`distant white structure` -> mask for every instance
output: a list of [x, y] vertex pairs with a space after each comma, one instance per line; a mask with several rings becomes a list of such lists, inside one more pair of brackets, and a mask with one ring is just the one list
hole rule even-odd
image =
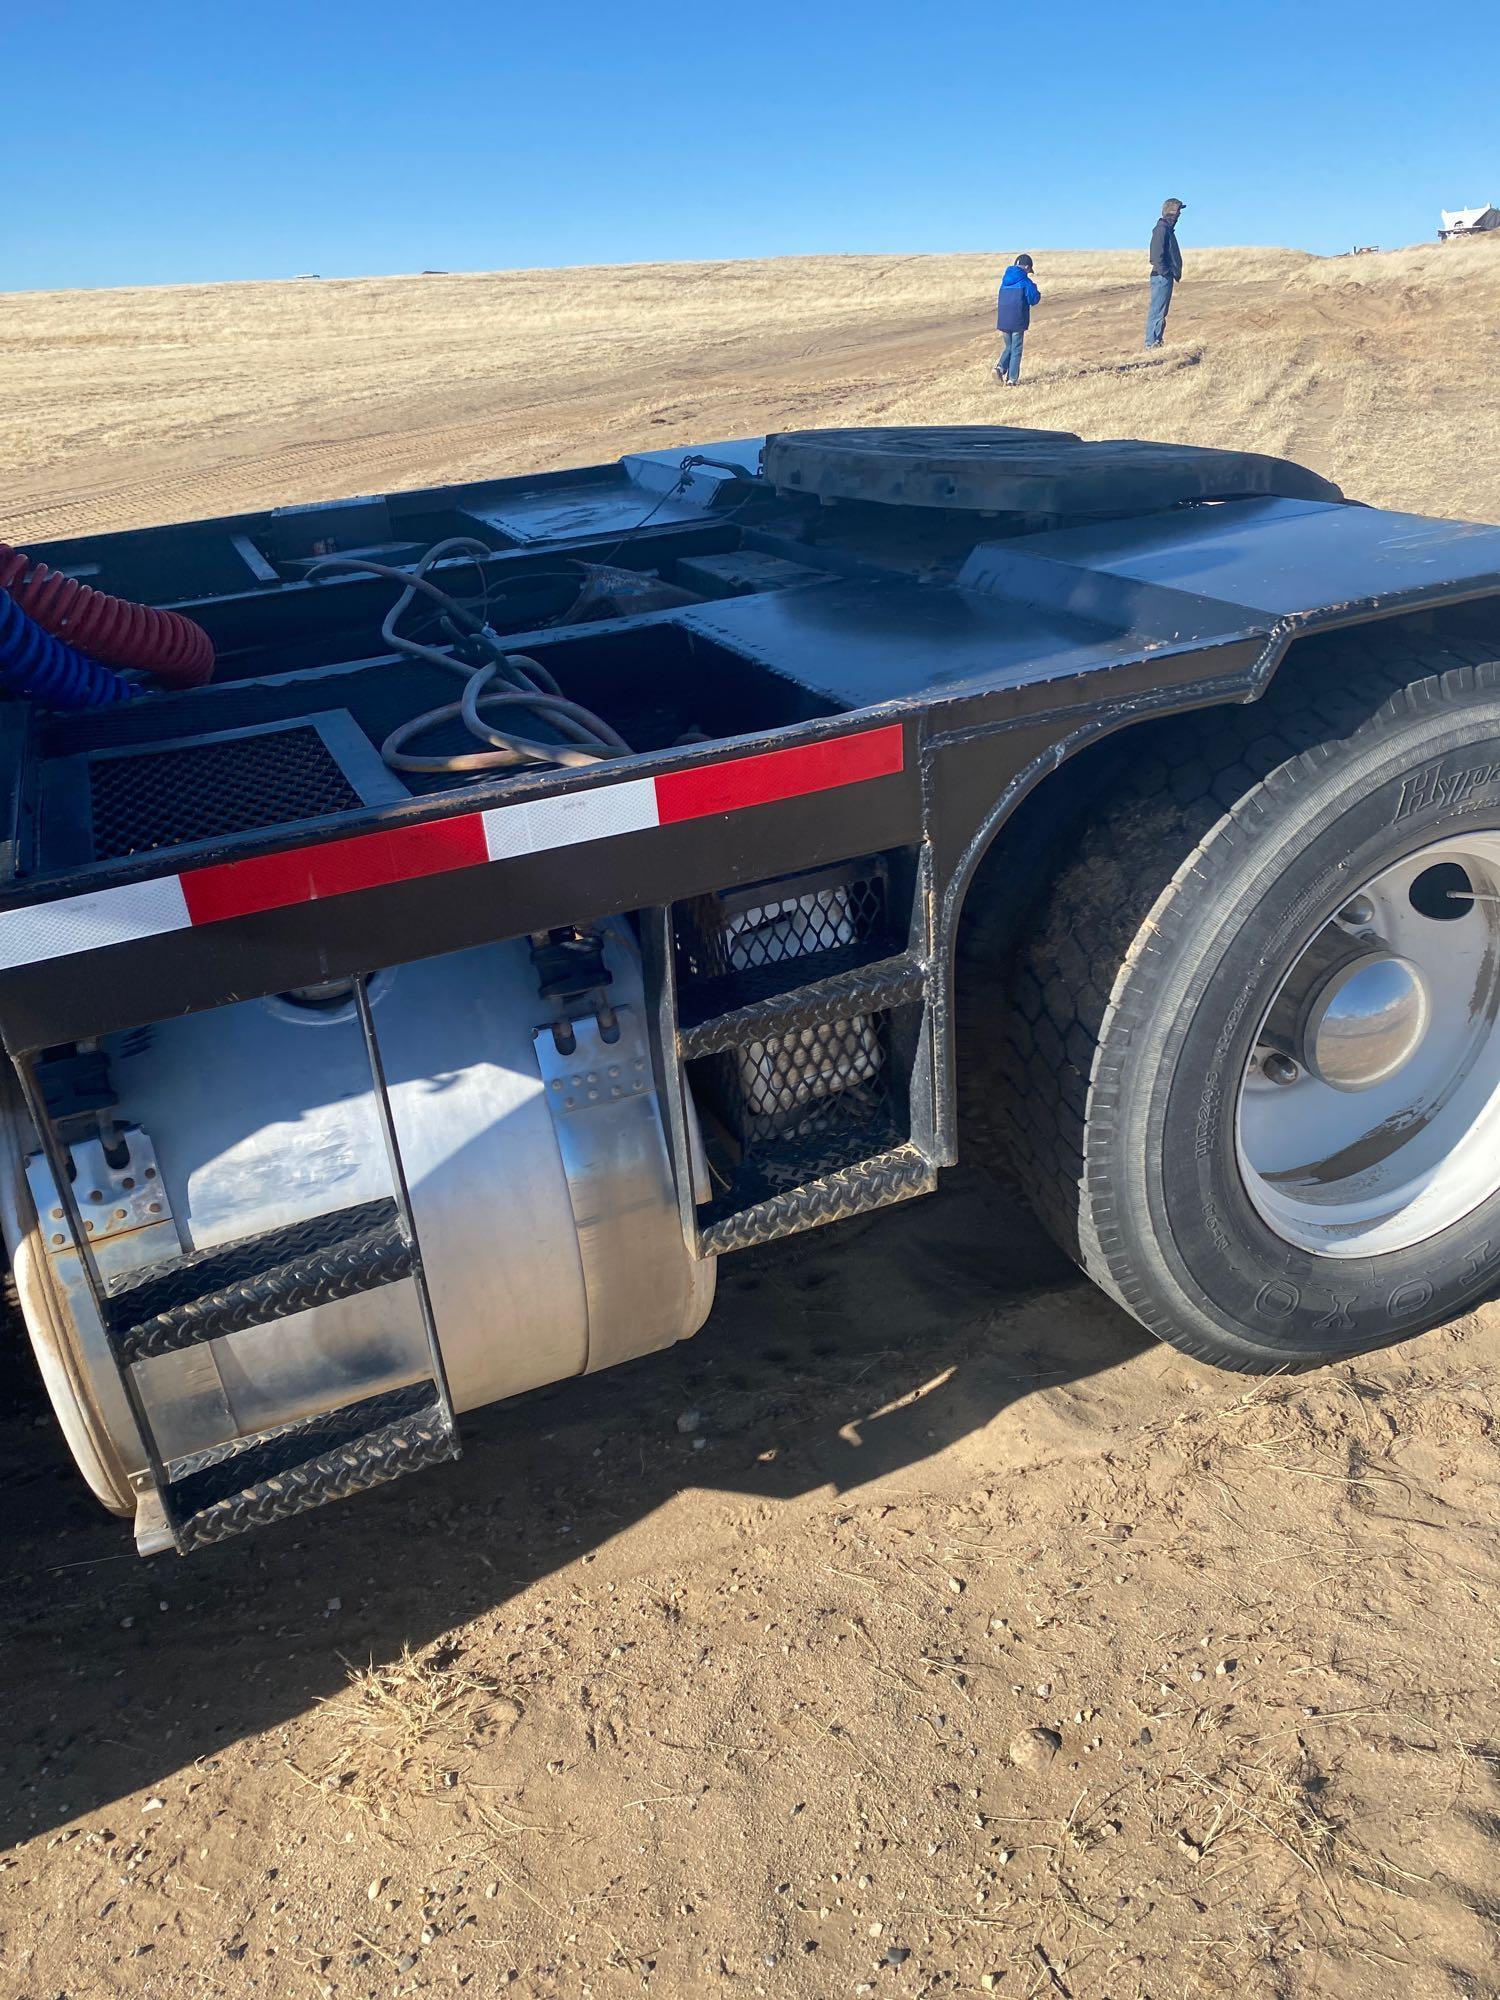
[[1440, 240], [1447, 241], [1493, 230], [1500, 229], [1500, 210], [1490, 204], [1451, 211], [1441, 210]]

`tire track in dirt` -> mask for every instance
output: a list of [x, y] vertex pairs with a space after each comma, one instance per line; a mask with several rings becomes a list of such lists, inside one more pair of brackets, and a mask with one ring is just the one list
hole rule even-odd
[[[254, 449], [226, 440], [215, 463], [205, 467], [199, 447], [185, 470], [177, 453], [162, 455], [131, 479], [100, 477], [85, 459], [59, 485], [12, 483], [6, 509], [7, 534], [16, 541], [54, 538], [156, 520], [184, 520], [366, 490], [388, 479], [397, 484], [440, 483], [455, 464], [470, 462], [486, 431], [505, 429], [506, 455], [469, 474], [474, 477], [547, 470], [578, 456], [572, 440], [618, 429], [619, 407], [655, 400], [663, 386], [659, 367], [641, 363], [562, 396], [499, 395], [455, 421], [452, 396], [413, 398], [377, 427], [326, 438], [279, 439]], [[754, 348], [748, 364], [729, 366], [709, 355], [697, 356], [671, 382], [673, 392], [695, 416], [733, 401], [825, 379], [830, 369], [881, 367], [894, 377], [949, 353], [974, 331], [948, 317], [855, 333], [831, 332], [811, 343], [774, 341]], [[630, 442], [613, 439], [607, 456], [661, 444], [637, 422]], [[520, 439], [540, 434], [561, 440], [546, 458], [526, 457]]]

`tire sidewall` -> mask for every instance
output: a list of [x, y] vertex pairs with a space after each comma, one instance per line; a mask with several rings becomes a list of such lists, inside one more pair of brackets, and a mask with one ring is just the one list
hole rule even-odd
[[1086, 1178], [1098, 1248], [1120, 1293], [1150, 1324], [1157, 1316], [1145, 1300], [1176, 1294], [1176, 1311], [1154, 1330], [1176, 1339], [1184, 1322], [1249, 1359], [1292, 1362], [1384, 1346], [1453, 1316], [1500, 1288], [1500, 1192], [1444, 1231], [1406, 1249], [1363, 1258], [1321, 1258], [1273, 1233], [1250, 1202], [1236, 1159], [1237, 1097], [1259, 1027], [1279, 983], [1311, 935], [1362, 885], [1392, 863], [1449, 835], [1500, 824], [1500, 694], [1485, 693], [1451, 701], [1433, 681], [1409, 690], [1348, 740], [1275, 771], [1237, 806], [1173, 880], [1142, 935], [1150, 938], [1118, 993], [1091, 1091], [1102, 1139], [1090, 1151]]

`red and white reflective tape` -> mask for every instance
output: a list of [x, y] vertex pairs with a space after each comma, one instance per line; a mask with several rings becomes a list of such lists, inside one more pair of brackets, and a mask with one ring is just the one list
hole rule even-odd
[[247, 915], [798, 797], [898, 773], [903, 769], [903, 727], [893, 724], [804, 746], [729, 759], [662, 776], [635, 779], [454, 817], [206, 867], [0, 913], [0, 971]]

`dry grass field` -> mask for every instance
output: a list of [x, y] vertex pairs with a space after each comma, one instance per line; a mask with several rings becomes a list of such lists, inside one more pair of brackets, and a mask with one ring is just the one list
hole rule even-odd
[[[683, 1349], [468, 1421], [463, 1464], [192, 1560], [139, 1563], [69, 1470], [22, 1355], [0, 1362], [0, 1478], [5, 1502], [0, 1991], [19, 1999], [356, 2000], [391, 1995], [930, 2000], [1497, 2000], [1500, 1974], [1500, 1306], [1362, 1363], [1257, 1383], [1218, 1375], [1160, 1347], [1073, 1275], [1004, 1192], [963, 1167], [930, 1200], [727, 1260], [710, 1326]], [[1141, 258], [1036, 253], [1044, 295], [1019, 392], [990, 380], [992, 257], [848, 259], [0, 298], [0, 535], [11, 541], [613, 456], [629, 448], [816, 423], [1013, 420], [1283, 451], [1384, 505], [1500, 519], [1500, 244], [1333, 261], [1191, 246], [1165, 352], [1140, 355]]]
[[0, 536], [17, 541], [612, 458], [627, 450], [822, 423], [1014, 420], [1113, 435], [1236, 445], [1298, 457], [1371, 503], [1500, 519], [1500, 244], [1481, 242], [1327, 261], [1272, 250], [1193, 250], [1161, 355], [1140, 354], [1144, 262], [1136, 252], [1036, 254], [1042, 292], [1020, 394], [1003, 404], [990, 373], [996, 256], [840, 258], [0, 296]]

